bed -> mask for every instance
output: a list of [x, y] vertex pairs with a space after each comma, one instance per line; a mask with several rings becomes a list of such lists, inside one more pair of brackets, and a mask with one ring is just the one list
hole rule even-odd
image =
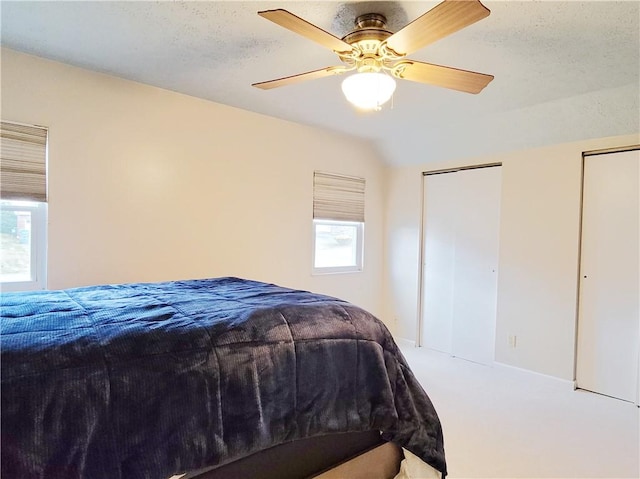
[[[345, 442], [340, 449], [360, 438], [364, 441], [360, 450], [346, 452], [347, 456], [374, 449], [387, 442], [411, 452], [444, 476], [446, 467], [441, 426], [430, 399], [418, 383], [384, 324], [362, 309], [335, 298], [244, 279], [229, 278], [109, 285], [50, 291], [0, 294], [1, 402], [1, 477], [14, 479], [163, 479], [187, 473], [187, 477], [217, 477], [212, 474], [264, 455], [267, 462], [250, 464], [251, 478], [267, 477], [269, 465], [290, 456], [309, 463], [305, 451], [269, 459], [269, 453], [307, 443], [307, 451], [323, 451], [311, 441]], [[342, 462], [349, 458], [320, 453], [328, 462]], [[291, 478], [312, 476], [319, 471], [292, 473]], [[326, 462], [315, 469], [329, 469]], [[228, 473], [218, 477], [242, 477]]]

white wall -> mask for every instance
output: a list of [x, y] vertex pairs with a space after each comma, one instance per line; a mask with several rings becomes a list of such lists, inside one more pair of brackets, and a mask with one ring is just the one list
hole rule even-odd
[[[399, 168], [389, 171], [386, 211], [387, 264], [385, 316], [392, 320], [397, 336], [415, 341], [418, 312], [419, 245], [421, 224], [422, 172], [442, 168], [498, 162], [503, 162], [497, 320], [496, 329], [496, 361], [568, 380], [573, 380], [575, 344], [582, 152], [640, 143], [640, 134], [591, 140], [446, 163], [431, 163], [420, 166]], [[513, 349], [508, 346], [508, 335], [517, 335], [517, 347]]]
[[[92, 284], [165, 280], [233, 275], [339, 296], [380, 315], [382, 306], [383, 232], [383, 166], [373, 149], [366, 142], [46, 60], [2, 48], [2, 120], [49, 126], [49, 198], [48, 287], [53, 289]], [[311, 277], [312, 249], [311, 226], [313, 173], [316, 169], [366, 177], [365, 272]]]

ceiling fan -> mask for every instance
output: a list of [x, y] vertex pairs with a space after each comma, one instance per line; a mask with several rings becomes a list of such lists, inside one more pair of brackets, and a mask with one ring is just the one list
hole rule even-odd
[[430, 84], [469, 93], [478, 94], [494, 77], [490, 75], [412, 60], [404, 57], [409, 54], [476, 22], [488, 16], [491, 12], [478, 0], [445, 0], [395, 33], [387, 30], [385, 15], [377, 13], [370, 13], [358, 16], [355, 20], [355, 29], [341, 39], [295, 15], [283, 9], [260, 11], [259, 15], [293, 32], [301, 35], [335, 52], [343, 64], [268, 81], [255, 83], [251, 86], [265, 90], [352, 71], [358, 72], [346, 78], [341, 87], [350, 102], [363, 109], [377, 109], [392, 96], [395, 86], [394, 78]]

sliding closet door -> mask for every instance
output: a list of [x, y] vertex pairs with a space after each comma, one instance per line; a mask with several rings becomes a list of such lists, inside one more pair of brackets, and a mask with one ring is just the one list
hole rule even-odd
[[452, 346], [453, 301], [455, 270], [455, 246], [458, 210], [458, 182], [454, 173], [428, 175], [424, 177], [424, 213], [423, 250], [422, 336], [421, 345], [441, 352], [452, 353]]
[[640, 301], [640, 269], [639, 206], [640, 150], [585, 157], [584, 170], [583, 216], [576, 379], [578, 387], [633, 402], [638, 402], [638, 381], [640, 325], [639, 311]]
[[458, 357], [486, 364], [492, 363], [494, 358], [499, 224], [500, 211], [501, 167], [495, 166], [425, 176], [423, 273], [422, 320], [422, 344], [427, 347], [446, 352]]

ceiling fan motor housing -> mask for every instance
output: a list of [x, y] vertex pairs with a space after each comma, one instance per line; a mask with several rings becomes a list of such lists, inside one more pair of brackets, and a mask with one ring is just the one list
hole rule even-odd
[[369, 13], [356, 17], [355, 24], [356, 29], [344, 36], [342, 40], [351, 45], [354, 49], [351, 53], [344, 55], [340, 55], [341, 60], [348, 65], [355, 66], [359, 72], [378, 72], [383, 69], [385, 61], [390, 59], [383, 46], [383, 42], [394, 33], [386, 29], [387, 21], [384, 15], [376, 13]]

